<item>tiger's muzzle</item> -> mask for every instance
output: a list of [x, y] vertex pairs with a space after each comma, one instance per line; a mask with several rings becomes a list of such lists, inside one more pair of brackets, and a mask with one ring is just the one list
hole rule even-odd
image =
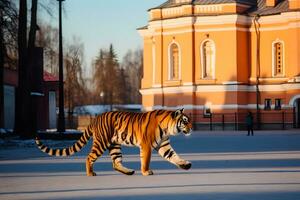
[[189, 136], [187, 135], [191, 135], [192, 129], [192, 124], [191, 123], [187, 123], [186, 125], [185, 123], [184, 129], [183, 127], [182, 132], [185, 134], [183, 135]]
[[185, 135], [190, 135], [192, 130], [193, 129], [185, 129], [182, 131], [184, 134]]

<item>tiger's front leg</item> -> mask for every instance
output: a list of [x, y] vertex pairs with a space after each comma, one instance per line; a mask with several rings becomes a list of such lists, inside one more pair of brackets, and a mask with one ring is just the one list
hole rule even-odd
[[169, 138], [168, 138], [162, 142], [157, 148], [155, 148], [158, 152], [159, 155], [171, 163], [181, 168], [186, 170], [190, 169], [192, 164], [190, 162], [180, 158], [171, 146], [170, 143]]
[[144, 145], [140, 147], [140, 151], [141, 165], [141, 169], [142, 175], [146, 176], [151, 175], [153, 175], [153, 171], [149, 169], [150, 162], [151, 158], [151, 150], [152, 150], [150, 146]]

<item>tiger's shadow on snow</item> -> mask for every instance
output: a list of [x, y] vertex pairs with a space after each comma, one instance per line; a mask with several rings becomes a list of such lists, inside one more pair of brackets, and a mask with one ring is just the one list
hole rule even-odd
[[[236, 173], [248, 172], [251, 168], [256, 170], [255, 172], [260, 172], [255, 169], [258, 168], [269, 168], [269, 172], [275, 172], [271, 169], [281, 167], [281, 170], [276, 169], [276, 172], [291, 172], [291, 170], [284, 170], [284, 167], [300, 167], [300, 159], [247, 159], [243, 160], [192, 160], [192, 168], [189, 170], [183, 170], [163, 160], [155, 160], [151, 161], [150, 168], [154, 171], [154, 175], [190, 174], [213, 173], [227, 173], [238, 172]], [[65, 160], [62, 162], [46, 162], [42, 163], [18, 162], [14, 162], [0, 163], [0, 178], [2, 173], [6, 177], [5, 173], [46, 173], [45, 176], [56, 176], [57, 173], [62, 176], [75, 176], [69, 173], [79, 173], [85, 176], [85, 162], [79, 161], [71, 161]], [[101, 160], [101, 157], [98, 162], [96, 162], [94, 166], [95, 170], [99, 176], [116, 175], [123, 175], [118, 172], [114, 171], [111, 163], [106, 160]], [[138, 161], [125, 161], [123, 164], [127, 167], [134, 169], [136, 174], [140, 175], [140, 162]], [[268, 171], [261, 170], [266, 174]]]

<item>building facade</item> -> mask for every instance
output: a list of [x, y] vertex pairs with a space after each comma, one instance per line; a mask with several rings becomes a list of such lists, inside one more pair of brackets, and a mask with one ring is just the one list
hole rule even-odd
[[[43, 48], [36, 47], [35, 52], [36, 56], [33, 74], [32, 79], [36, 79], [35, 91], [31, 91], [31, 95], [37, 96], [37, 126], [38, 130], [43, 130], [56, 128], [56, 98], [58, 91], [58, 77], [43, 70]], [[14, 130], [15, 120], [15, 114], [16, 92], [18, 85], [18, 71], [15, 69], [4, 68], [4, 108], [3, 112], [4, 120], [4, 129], [10, 130]], [[38, 96], [36, 94], [38, 90]]]
[[274, 112], [290, 111], [296, 114], [288, 120], [300, 122], [300, 1], [296, 0], [169, 0], [159, 6], [148, 10], [150, 18], [147, 26], [137, 29], [144, 40], [144, 71], [141, 89], [143, 107], [146, 111], [159, 108], [172, 109], [183, 107], [189, 112], [204, 115], [212, 113], [245, 113], [249, 111], [256, 113], [260, 110]]

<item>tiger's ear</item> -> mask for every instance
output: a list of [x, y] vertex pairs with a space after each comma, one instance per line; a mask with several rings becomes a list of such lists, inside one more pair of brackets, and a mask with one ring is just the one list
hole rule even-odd
[[184, 109], [183, 107], [182, 109], [178, 109], [172, 113], [172, 117], [175, 118], [181, 114], [183, 113]]

